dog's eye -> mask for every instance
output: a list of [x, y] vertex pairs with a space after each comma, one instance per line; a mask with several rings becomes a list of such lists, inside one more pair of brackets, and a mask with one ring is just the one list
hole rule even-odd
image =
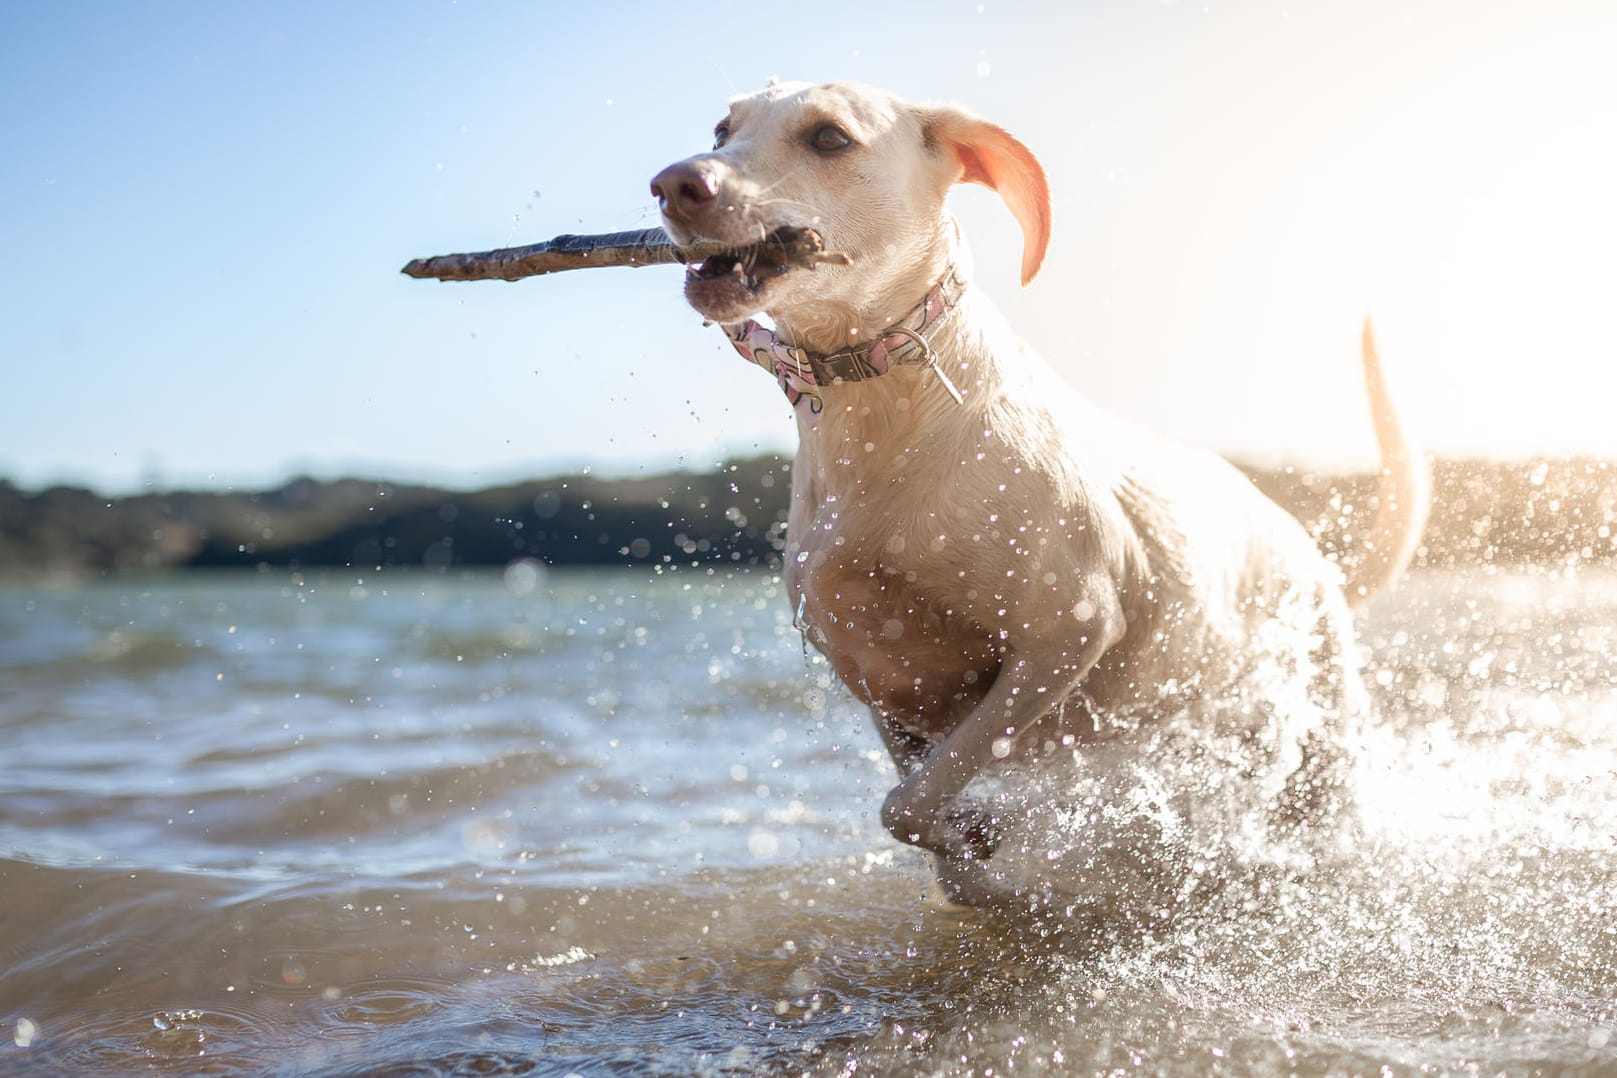
[[714, 128], [714, 140], [713, 149], [720, 149], [729, 140], [730, 134], [730, 129], [727, 121], [722, 121]]
[[853, 144], [852, 138], [839, 125], [828, 123], [820, 126], [813, 131], [810, 137], [810, 144], [816, 151], [827, 154], [836, 153], [846, 149]]

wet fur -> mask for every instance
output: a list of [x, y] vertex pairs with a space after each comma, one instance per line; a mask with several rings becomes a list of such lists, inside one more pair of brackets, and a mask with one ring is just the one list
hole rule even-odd
[[[1233, 689], [1253, 662], [1253, 640], [1302, 610], [1292, 649], [1315, 664], [1319, 714], [1337, 713], [1359, 697], [1349, 606], [1402, 567], [1425, 515], [1417, 467], [1386, 397], [1367, 336], [1365, 360], [1384, 458], [1383, 503], [1361, 579], [1346, 582], [1301, 527], [1225, 461], [1106, 416], [1083, 400], [1013, 333], [979, 289], [971, 288], [929, 335], [941, 369], [966, 395], [957, 405], [922, 367], [904, 367], [869, 381], [824, 387], [819, 412], [800, 406], [785, 578], [811, 640], [851, 692], [868, 706], [902, 777], [883, 805], [882, 822], [897, 839], [937, 854], [940, 878], [956, 899], [992, 901], [991, 861], [1004, 826], [960, 797], [979, 774], [1009, 764], [1035, 765], [1055, 747], [1080, 753], [1097, 737], [1096, 716], [1127, 716], [1141, 728]], [[955, 182], [980, 182], [999, 190], [1024, 232], [1023, 283], [1036, 273], [1050, 235], [1046, 178], [1030, 151], [1002, 129], [951, 106], [913, 105], [866, 86], [784, 84], [733, 101], [719, 148], [672, 166], [657, 178], [666, 227], [676, 240], [742, 243], [783, 225], [812, 226], [853, 264], [785, 274], [754, 296], [688, 286], [690, 302], [711, 319], [732, 322], [761, 308], [791, 342], [824, 353], [871, 337], [906, 313], [964, 252], [944, 199]], [[1284, 751], [1299, 766], [1275, 811], [1303, 813], [1333, 782], [1321, 739], [1303, 730]], [[852, 147], [829, 156], [812, 148], [812, 133], [831, 122], [852, 136]], [[1240, 725], [1240, 707], [1206, 721]], [[695, 197], [670, 198], [677, 180]]]

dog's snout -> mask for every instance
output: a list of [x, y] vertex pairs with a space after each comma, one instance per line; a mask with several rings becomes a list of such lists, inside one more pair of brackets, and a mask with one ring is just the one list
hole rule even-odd
[[718, 181], [711, 169], [705, 168], [698, 161], [683, 161], [665, 168], [651, 180], [651, 192], [665, 215], [678, 220], [688, 220], [699, 214], [716, 199], [718, 192]]

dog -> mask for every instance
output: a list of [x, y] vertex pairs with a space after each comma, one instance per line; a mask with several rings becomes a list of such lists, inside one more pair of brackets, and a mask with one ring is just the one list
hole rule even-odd
[[[1393, 409], [1366, 321], [1363, 360], [1382, 459], [1378, 512], [1346, 573], [1323, 555], [1307, 531], [1224, 460], [1112, 419], [1082, 399], [1016, 336], [969, 277], [963, 244], [945, 201], [955, 183], [982, 183], [997, 192], [1022, 230], [1021, 283], [1032, 281], [1046, 253], [1051, 225], [1048, 183], [1035, 154], [1004, 129], [951, 105], [914, 104], [862, 85], [778, 83], [732, 101], [709, 150], [663, 168], [650, 185], [673, 242], [726, 249], [687, 268], [685, 300], [709, 322], [720, 324], [742, 356], [770, 370], [790, 399], [799, 429], [783, 568], [798, 624], [846, 688], [868, 708], [902, 778], [885, 798], [880, 819], [893, 838], [935, 854], [939, 879], [958, 901], [992, 901], [979, 882], [1002, 839], [1005, 821], [961, 798], [975, 778], [1012, 760], [1027, 765], [1059, 746], [1083, 756], [1107, 716], [1130, 715], [1138, 728], [1230, 690], [1248, 664], [1252, 645], [1281, 617], [1298, 628], [1286, 644], [1308, 654], [1322, 715], [1353, 707], [1360, 692], [1351, 611], [1405, 567], [1427, 514], [1426, 470]], [[813, 229], [847, 264], [798, 267], [769, 254], [782, 229]], [[1305, 729], [1289, 752], [1287, 788], [1296, 804], [1319, 795], [1325, 772], [1311, 769]]]

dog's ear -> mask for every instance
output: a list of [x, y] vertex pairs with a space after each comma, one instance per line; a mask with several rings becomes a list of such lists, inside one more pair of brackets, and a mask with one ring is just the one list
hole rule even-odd
[[1003, 129], [952, 106], [924, 108], [921, 115], [924, 136], [929, 147], [952, 158], [961, 170], [953, 182], [978, 182], [998, 192], [1022, 228], [1024, 240], [1021, 274], [1022, 284], [1027, 285], [1038, 272], [1048, 245], [1051, 221], [1050, 199], [1046, 176], [1036, 157], [1026, 146]]

